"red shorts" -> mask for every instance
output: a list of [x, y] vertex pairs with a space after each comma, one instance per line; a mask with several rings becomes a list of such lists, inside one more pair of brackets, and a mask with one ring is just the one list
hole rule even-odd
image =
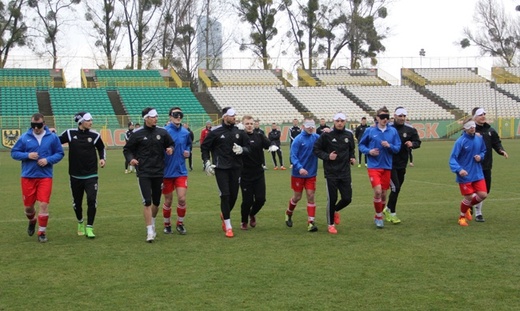
[[163, 185], [162, 194], [167, 194], [171, 193], [177, 188], [188, 188], [187, 176], [178, 176], [180, 177], [170, 178], [164, 178], [163, 181]]
[[22, 197], [24, 206], [32, 206], [37, 201], [45, 203], [50, 203], [50, 198], [52, 190], [52, 178], [21, 178]]
[[291, 188], [296, 192], [303, 192], [303, 189], [316, 191], [316, 176], [308, 178], [300, 178], [291, 176]]
[[464, 183], [459, 184], [460, 191], [462, 195], [466, 196], [477, 192], [486, 192], [487, 194], [487, 189], [485, 181], [485, 179], [483, 179], [476, 181], [472, 182]]
[[391, 170], [383, 169], [377, 169], [371, 168], [373, 169], [368, 169], [368, 173], [369, 177], [372, 187], [373, 188], [379, 185], [381, 185], [382, 190], [388, 190], [390, 187], [391, 174]]

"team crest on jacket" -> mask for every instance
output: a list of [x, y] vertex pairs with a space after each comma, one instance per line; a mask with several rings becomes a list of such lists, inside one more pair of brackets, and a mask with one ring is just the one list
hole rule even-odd
[[90, 137], [89, 136], [87, 140], [90, 144], [92, 142], [92, 138]]
[[158, 135], [156, 135], [156, 139], [159, 140], [161, 139], [161, 137], [158, 133]]
[[239, 139], [240, 135], [238, 133], [235, 135], [236, 139]]
[[346, 137], [344, 141], [346, 141], [344, 142], [348, 144], [349, 143], [349, 139], [347, 138]]
[[2, 144], [3, 146], [8, 148], [12, 148], [18, 139], [21, 133], [22, 132], [18, 129], [3, 129], [2, 132]]
[[403, 133], [403, 137], [406, 138], [407, 137], [407, 133]]

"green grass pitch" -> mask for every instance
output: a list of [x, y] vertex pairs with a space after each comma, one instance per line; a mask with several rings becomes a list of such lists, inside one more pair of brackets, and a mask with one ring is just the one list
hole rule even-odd
[[[20, 163], [11, 159], [9, 152], [0, 152], [1, 201], [0, 206], [0, 310], [160, 310], [491, 310], [515, 310], [520, 302], [520, 194], [518, 190], [520, 141], [507, 139], [503, 143], [511, 157], [507, 160], [495, 154], [492, 192], [483, 207], [486, 223], [471, 222], [467, 229], [456, 225], [461, 195], [447, 164], [453, 141], [426, 141], [414, 154], [415, 167], [409, 168], [396, 211], [403, 222], [399, 225], [386, 224], [383, 230], [376, 229], [373, 220], [372, 193], [365, 168], [352, 167], [353, 203], [343, 211], [337, 235], [327, 234], [325, 218], [325, 181], [320, 167], [317, 186], [317, 233], [306, 232], [306, 208], [303, 200], [295, 211], [293, 229], [284, 225], [284, 212], [292, 192], [290, 188], [290, 171], [275, 171], [267, 152], [267, 202], [257, 218], [258, 227], [241, 232], [239, 214], [240, 198], [232, 213], [235, 238], [226, 239], [220, 227], [218, 194], [215, 179], [202, 173], [199, 148], [194, 150], [194, 169], [189, 175], [186, 224], [187, 236], [159, 234], [155, 244], [145, 243], [145, 227], [135, 174], [125, 174], [122, 150], [109, 150], [106, 168], [100, 170], [97, 218], [95, 224], [96, 239], [92, 240], [76, 236], [76, 223], [71, 204], [66, 158], [56, 166], [48, 229], [48, 244], [38, 244], [36, 236], [28, 237], [26, 231], [27, 221], [23, 213], [19, 178]], [[288, 149], [284, 146], [284, 157], [288, 167]], [[161, 230], [163, 218], [159, 216], [156, 224]]]

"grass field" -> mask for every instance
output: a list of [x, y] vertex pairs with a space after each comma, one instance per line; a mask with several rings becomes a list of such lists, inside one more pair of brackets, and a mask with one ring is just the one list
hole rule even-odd
[[[36, 236], [28, 237], [26, 233], [27, 221], [23, 213], [19, 178], [20, 163], [11, 159], [9, 152], [0, 152], [1, 207], [0, 212], [0, 310], [240, 310], [518, 310], [520, 302], [520, 194], [518, 190], [520, 141], [507, 140], [503, 143], [511, 156], [507, 161], [495, 154], [492, 192], [484, 204], [485, 223], [471, 222], [467, 229], [456, 225], [461, 195], [447, 164], [453, 141], [425, 142], [414, 154], [415, 167], [409, 169], [396, 211], [403, 222], [399, 225], [386, 224], [383, 230], [376, 229], [373, 222], [372, 194], [365, 168], [353, 168], [353, 203], [343, 211], [337, 235], [327, 234], [325, 216], [325, 182], [320, 168], [317, 195], [317, 233], [307, 233], [305, 204], [300, 203], [295, 212], [293, 229], [284, 225], [284, 210], [291, 195], [289, 171], [273, 171], [268, 157], [269, 169], [266, 173], [268, 201], [258, 216], [257, 228], [246, 231], [239, 230], [239, 204], [231, 214], [236, 238], [226, 239], [220, 227], [218, 195], [214, 177], [207, 177], [202, 171], [198, 149], [194, 155], [195, 170], [189, 174], [188, 211], [185, 222], [188, 234], [184, 236], [159, 234], [155, 244], [145, 243], [145, 228], [135, 175], [124, 175], [122, 150], [110, 150], [106, 168], [101, 170], [97, 217], [95, 225], [96, 240], [76, 236], [76, 222], [71, 205], [66, 158], [55, 167], [54, 189], [51, 201], [47, 244], [38, 244]], [[288, 163], [288, 153], [285, 148], [284, 158]], [[161, 229], [162, 218], [157, 223]]]

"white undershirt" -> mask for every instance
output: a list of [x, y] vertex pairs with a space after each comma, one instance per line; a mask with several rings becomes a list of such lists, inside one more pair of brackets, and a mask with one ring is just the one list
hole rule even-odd
[[42, 139], [45, 134], [44, 130], [43, 132], [39, 134], [35, 134], [33, 131], [33, 134], [36, 138], [38, 142], [39, 145], [41, 145], [41, 143]]

